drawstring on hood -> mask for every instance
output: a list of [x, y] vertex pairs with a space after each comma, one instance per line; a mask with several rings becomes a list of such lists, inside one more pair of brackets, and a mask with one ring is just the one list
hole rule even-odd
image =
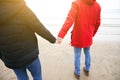
[[89, 5], [95, 4], [93, 3], [97, 0], [81, 0], [84, 2]]

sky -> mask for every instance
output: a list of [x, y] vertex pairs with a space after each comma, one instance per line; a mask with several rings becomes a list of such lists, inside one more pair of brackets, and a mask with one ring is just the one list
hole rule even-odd
[[97, 0], [100, 4], [103, 10], [104, 9], [120, 9], [120, 5], [118, 4], [120, 4], [120, 0]]
[[[73, 0], [25, 0], [28, 4], [29, 5], [31, 6], [29, 7], [41, 6], [45, 6], [43, 7], [48, 6], [52, 8], [57, 7], [55, 8], [62, 7], [64, 6], [64, 7], [65, 7], [70, 5]], [[102, 8], [107, 9], [118, 9], [119, 8], [120, 9], [119, 3], [120, 5], [120, 0], [97, 0], [97, 2], [99, 2], [102, 7]], [[67, 6], [65, 6], [64, 5], [65, 5]]]
[[[55, 18], [60, 17], [58, 18], [62, 17], [65, 17], [67, 13], [71, 6], [71, 2], [74, 0], [25, 0], [28, 6], [39, 16], [43, 17], [45, 15], [50, 18], [54, 16]], [[118, 4], [120, 4], [120, 0], [97, 0], [101, 6], [102, 10], [115, 9], [120, 9], [120, 5]]]
[[[69, 10], [71, 6], [71, 4], [73, 0], [25, 0], [26, 2], [26, 3], [31, 10], [35, 13], [38, 18], [39, 19], [45, 24], [49, 24], [49, 25], [51, 24], [56, 25], [63, 24], [64, 20], [66, 17]], [[101, 8], [102, 12], [101, 10], [101, 15], [102, 19], [105, 18], [119, 18], [119, 21], [118, 19], [114, 20], [115, 19], [109, 20], [108, 19], [106, 20], [107, 19], [102, 20], [102, 23], [115, 23], [113, 24], [119, 23], [120, 19], [120, 0], [98, 0], [96, 1], [100, 4]]]
[[[26, 0], [26, 3], [31, 10], [35, 13], [38, 18], [46, 27], [48, 29], [52, 32], [55, 32], [56, 30], [56, 33], [59, 31], [64, 22], [69, 10], [71, 6], [71, 4], [73, 0]], [[120, 0], [98, 0], [96, 1], [100, 4], [102, 12], [101, 10], [101, 25], [104, 25], [105, 27], [106, 24], [110, 26], [111, 24], [115, 26], [115, 25], [120, 24]], [[119, 33], [119, 29], [118, 31], [114, 31], [115, 33]], [[55, 33], [54, 34], [56, 37]], [[71, 31], [70, 29], [69, 31]], [[109, 33], [111, 33], [110, 31]]]

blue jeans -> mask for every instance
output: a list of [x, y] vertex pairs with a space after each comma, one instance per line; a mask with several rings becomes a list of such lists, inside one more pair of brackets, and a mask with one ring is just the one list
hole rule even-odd
[[[75, 73], [78, 75], [80, 75], [80, 68], [81, 56], [81, 52], [82, 48], [79, 48], [74, 47], [74, 61], [75, 69]], [[90, 47], [86, 47], [88, 48], [83, 48], [84, 49], [85, 59], [85, 68], [88, 72], [90, 69], [91, 58], [90, 53]]]
[[42, 80], [41, 67], [40, 61], [38, 57], [37, 59], [30, 64], [23, 68], [15, 69], [13, 69], [16, 75], [18, 80], [29, 80], [29, 78], [26, 70], [28, 69], [30, 72], [33, 78], [33, 80]]

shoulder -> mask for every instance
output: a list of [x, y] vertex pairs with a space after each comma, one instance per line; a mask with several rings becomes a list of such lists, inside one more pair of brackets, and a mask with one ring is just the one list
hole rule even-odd
[[75, 3], [78, 7], [80, 4], [80, 0], [74, 0], [73, 3], [74, 5]]
[[80, 0], [76, 0], [72, 2], [72, 7], [77, 8], [80, 6]]
[[97, 2], [95, 2], [96, 7], [101, 10], [101, 7], [99, 3]]

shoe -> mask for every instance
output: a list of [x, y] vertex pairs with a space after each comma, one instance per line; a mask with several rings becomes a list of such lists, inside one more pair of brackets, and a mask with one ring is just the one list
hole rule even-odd
[[83, 70], [86, 76], [89, 76], [89, 71], [86, 71], [84, 66]]
[[79, 75], [74, 72], [75, 77], [78, 79], [80, 79], [80, 75]]

